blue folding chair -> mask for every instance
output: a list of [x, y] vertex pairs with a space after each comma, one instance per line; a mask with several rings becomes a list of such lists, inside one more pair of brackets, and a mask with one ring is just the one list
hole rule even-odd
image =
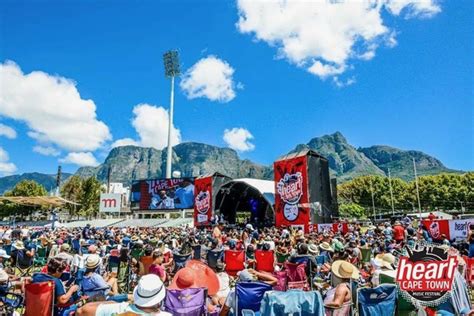
[[324, 309], [323, 300], [321, 294], [317, 291], [290, 290], [285, 292], [279, 291], [270, 291], [265, 293], [261, 305], [260, 311], [262, 316], [263, 315], [324, 315]]
[[253, 311], [257, 315], [259, 315], [260, 308], [263, 297], [266, 291], [272, 291], [272, 286], [266, 283], [260, 282], [239, 282], [236, 284], [235, 291], [236, 303], [235, 310], [237, 311], [237, 315], [241, 315], [243, 310], [249, 310]]
[[224, 251], [222, 250], [219, 251], [211, 250], [207, 252], [206, 259], [207, 263], [209, 267], [215, 270], [219, 262], [222, 262], [223, 256]]
[[359, 288], [357, 291], [357, 307], [359, 316], [370, 316], [374, 315], [381, 316], [393, 316], [395, 313], [396, 307], [397, 289], [396, 285], [388, 284], [384, 284], [374, 288]]
[[327, 256], [323, 255], [319, 255], [315, 257], [316, 262], [318, 265], [319, 266], [325, 264], [327, 261]]
[[184, 254], [186, 255], [178, 254], [173, 254], [174, 267], [173, 272], [174, 273], [175, 273], [182, 268], [184, 268], [186, 264], [191, 258], [192, 254], [191, 253], [189, 254]]

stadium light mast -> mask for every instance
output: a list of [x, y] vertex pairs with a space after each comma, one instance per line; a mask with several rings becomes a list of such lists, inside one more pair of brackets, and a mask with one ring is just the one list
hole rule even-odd
[[172, 150], [171, 137], [173, 121], [174, 107], [174, 81], [175, 77], [180, 75], [179, 55], [177, 50], [171, 50], [164, 53], [163, 58], [164, 65], [165, 69], [165, 76], [171, 79], [170, 105], [169, 115], [168, 138], [167, 156], [166, 169], [166, 178], [171, 178], [172, 162]]

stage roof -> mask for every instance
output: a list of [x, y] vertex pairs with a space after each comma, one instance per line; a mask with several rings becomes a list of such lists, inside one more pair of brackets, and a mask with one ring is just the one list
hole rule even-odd
[[243, 182], [256, 189], [264, 196], [271, 205], [275, 205], [275, 185], [274, 181], [268, 180], [264, 180], [249, 178], [243, 178], [239, 179], [235, 179], [230, 182]]
[[73, 204], [78, 205], [80, 204], [65, 199], [60, 197], [52, 196], [33, 196], [29, 197], [15, 196], [0, 196], [0, 201], [8, 201], [17, 204], [29, 206], [52, 207], [59, 207], [63, 206], [67, 204]]

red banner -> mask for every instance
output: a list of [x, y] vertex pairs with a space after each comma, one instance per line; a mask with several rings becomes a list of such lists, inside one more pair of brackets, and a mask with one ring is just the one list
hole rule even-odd
[[307, 167], [307, 156], [300, 157], [274, 162], [275, 192], [275, 221], [277, 227], [286, 226], [304, 226], [305, 233], [309, 233], [310, 215], [310, 211], [308, 207], [301, 207], [301, 204], [308, 204], [308, 190]]
[[450, 227], [449, 220], [441, 219], [443, 220], [432, 220], [434, 221], [427, 220], [423, 220], [422, 223], [427, 229], [430, 234], [431, 238], [435, 240], [440, 240], [442, 234], [446, 235], [446, 239], [450, 239]]
[[196, 227], [203, 226], [211, 225], [212, 215], [212, 177], [205, 177], [203, 178], [199, 178], [195, 180], [194, 215], [194, 226]]

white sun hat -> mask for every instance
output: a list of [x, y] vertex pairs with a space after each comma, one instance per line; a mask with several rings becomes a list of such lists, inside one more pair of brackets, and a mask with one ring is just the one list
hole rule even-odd
[[140, 278], [138, 284], [135, 288], [133, 294], [134, 300], [134, 304], [140, 307], [152, 307], [157, 305], [163, 301], [166, 295], [166, 289], [161, 279], [157, 275], [153, 274], [147, 274]]

